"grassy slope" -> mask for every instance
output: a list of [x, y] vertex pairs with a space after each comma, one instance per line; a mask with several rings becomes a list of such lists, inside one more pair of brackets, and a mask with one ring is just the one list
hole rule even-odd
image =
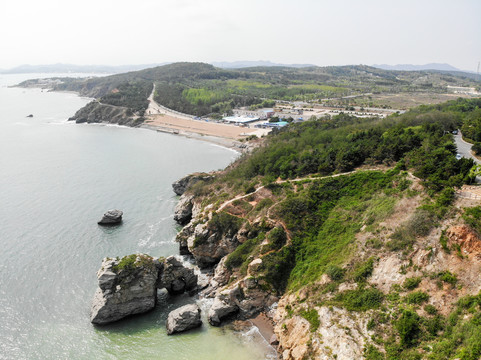
[[[396, 116], [382, 121], [353, 119], [341, 116], [330, 121], [292, 125], [268, 139], [266, 146], [243, 158], [215, 182], [204, 186], [199, 183], [193, 191], [204, 198], [203, 204], [220, 204], [237, 193], [250, 191], [266, 183], [264, 194], [260, 191], [223, 210], [246, 219], [250, 225], [248, 239], [228, 257], [227, 265], [243, 277], [250, 261], [257, 256], [263, 260], [262, 267], [255, 276], [263, 288], [279, 292], [303, 290], [311, 293], [307, 302], [291, 309], [312, 320], [312, 311], [305, 308], [331, 304], [344, 307], [351, 311], [373, 310], [371, 325], [377, 332], [376, 342], [365, 351], [368, 358], [419, 359], [423, 345], [439, 350], [427, 354], [434, 359], [458, 356], [466, 360], [481, 355], [478, 338], [481, 326], [476, 316], [463, 318], [463, 314], [476, 314], [480, 311], [478, 297], [468, 298], [469, 305], [460, 305], [450, 317], [440, 315], [437, 309], [423, 308], [430, 294], [416, 288], [420, 281], [414, 279], [408, 282], [405, 289], [395, 288], [387, 294], [367, 282], [378, 259], [397, 253], [406, 258], [418, 241], [452, 216], [453, 187], [468, 181], [472, 162], [466, 159], [455, 161], [456, 150], [449, 132], [471, 118], [481, 104], [479, 100], [459, 100], [441, 105], [421, 107], [403, 116]], [[417, 204], [394, 229], [387, 230], [380, 224], [392, 214], [398, 203], [412, 199]], [[367, 171], [336, 177], [316, 179], [322, 175], [349, 170], [367, 163], [398, 164], [392, 171]], [[456, 274], [429, 274], [441, 284], [456, 284]], [[468, 225], [479, 220], [478, 211], [467, 211]], [[337, 291], [338, 286], [344, 282], [357, 285], [356, 289]], [[274, 182], [278, 177], [295, 178], [300, 176], [307, 178], [301, 181]], [[410, 171], [420, 179], [413, 185], [413, 177], [402, 169]], [[320, 282], [325, 273], [332, 280]], [[284, 237], [272, 233], [286, 231]]]

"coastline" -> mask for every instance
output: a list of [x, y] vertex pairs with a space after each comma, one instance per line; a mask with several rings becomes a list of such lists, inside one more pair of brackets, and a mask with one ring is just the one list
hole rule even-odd
[[145, 128], [157, 131], [186, 137], [209, 142], [241, 152], [243, 152], [253, 146], [241, 141], [250, 136], [254, 135], [260, 138], [269, 132], [264, 129], [254, 129], [236, 126], [227, 124], [190, 119], [169, 114], [146, 115], [146, 121], [139, 126]]
[[193, 139], [209, 142], [216, 145], [227, 148], [240, 153], [246, 150], [247, 148], [246, 144], [234, 139], [227, 138], [219, 136], [209, 135], [200, 133], [184, 131], [179, 131], [173, 127], [169, 128], [169, 127], [158, 126], [151, 124], [147, 123], [143, 123], [138, 127], [140, 128], [158, 132], [181, 136]]

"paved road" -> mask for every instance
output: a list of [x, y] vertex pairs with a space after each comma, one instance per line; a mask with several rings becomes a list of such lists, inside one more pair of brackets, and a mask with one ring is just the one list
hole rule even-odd
[[459, 130], [457, 135], [454, 135], [455, 142], [458, 150], [457, 151], [460, 155], [466, 158], [471, 158], [477, 164], [481, 164], [481, 161], [476, 158], [471, 154], [471, 150], [472, 144], [466, 142], [462, 139], [462, 135], [460, 131]]

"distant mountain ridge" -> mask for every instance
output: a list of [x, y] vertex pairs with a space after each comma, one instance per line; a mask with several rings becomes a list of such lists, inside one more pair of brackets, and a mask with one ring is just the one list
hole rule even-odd
[[[81, 65], [57, 63], [58, 64], [35, 65], [25, 64], [9, 69], [0, 69], [0, 74], [37, 73], [94, 73], [117, 74], [142, 70], [159, 66], [170, 64], [170, 62], [164, 62], [162, 63], [112, 66], [110, 65]], [[247, 61], [219, 62], [209, 62], [215, 67], [227, 69], [238, 69], [258, 67], [283, 67], [298, 68], [317, 67], [313, 64], [285, 64], [262, 60], [256, 61]], [[448, 64], [434, 63], [430, 63], [424, 65], [402, 64], [393, 65], [383, 64], [377, 64], [371, 66], [383, 70], [406, 71], [418, 71], [429, 70], [455, 72], [465, 72]]]
[[270, 61], [265, 61], [259, 60], [261, 61], [245, 61], [223, 62], [211, 62], [210, 64], [220, 68], [236, 69], [254, 67], [271, 67], [275, 66], [288, 67], [297, 68], [312, 67], [317, 65], [311, 64], [288, 64], [274, 63]]
[[383, 64], [376, 64], [372, 65], [373, 67], [385, 70], [408, 71], [436, 70], [441, 71], [463, 71], [445, 63], [429, 63], [424, 65], [402, 64], [393, 65]]
[[142, 70], [168, 64], [168, 63], [145, 64], [135, 65], [121, 65], [117, 66], [101, 65], [83, 65], [67, 64], [57, 63], [59, 64], [35, 65], [31, 65], [27, 64], [18, 66], [10, 69], [0, 69], [0, 73], [5, 74], [34, 73], [95, 73], [116, 74]]
[[[162, 63], [112, 66], [108, 65], [81, 65], [57, 63], [58, 64], [35, 65], [25, 64], [9, 69], [0, 69], [0, 74], [38, 73], [93, 73], [116, 74], [138, 71], [159, 66], [171, 64], [171, 62], [164, 62]], [[311, 67], [316, 65], [308, 64], [285, 64], [275, 63], [268, 61], [237, 61], [233, 62], [211, 62], [210, 64], [219, 68], [232, 69], [236, 69], [252, 67], [272, 67], [277, 66], [297, 68]]]

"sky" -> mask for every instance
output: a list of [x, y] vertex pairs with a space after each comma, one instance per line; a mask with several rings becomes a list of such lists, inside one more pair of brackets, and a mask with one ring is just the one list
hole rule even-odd
[[149, 64], [182, 61], [197, 61], [201, 62], [263, 60], [286, 64], [312, 64], [322, 66], [356, 64], [406, 64], [447, 63], [463, 70], [475, 71], [481, 58], [481, 0], [160, 0], [2, 0], [0, 15], [0, 68], [5, 69], [24, 64], [36, 65], [62, 63], [84, 65], [118, 65]]

